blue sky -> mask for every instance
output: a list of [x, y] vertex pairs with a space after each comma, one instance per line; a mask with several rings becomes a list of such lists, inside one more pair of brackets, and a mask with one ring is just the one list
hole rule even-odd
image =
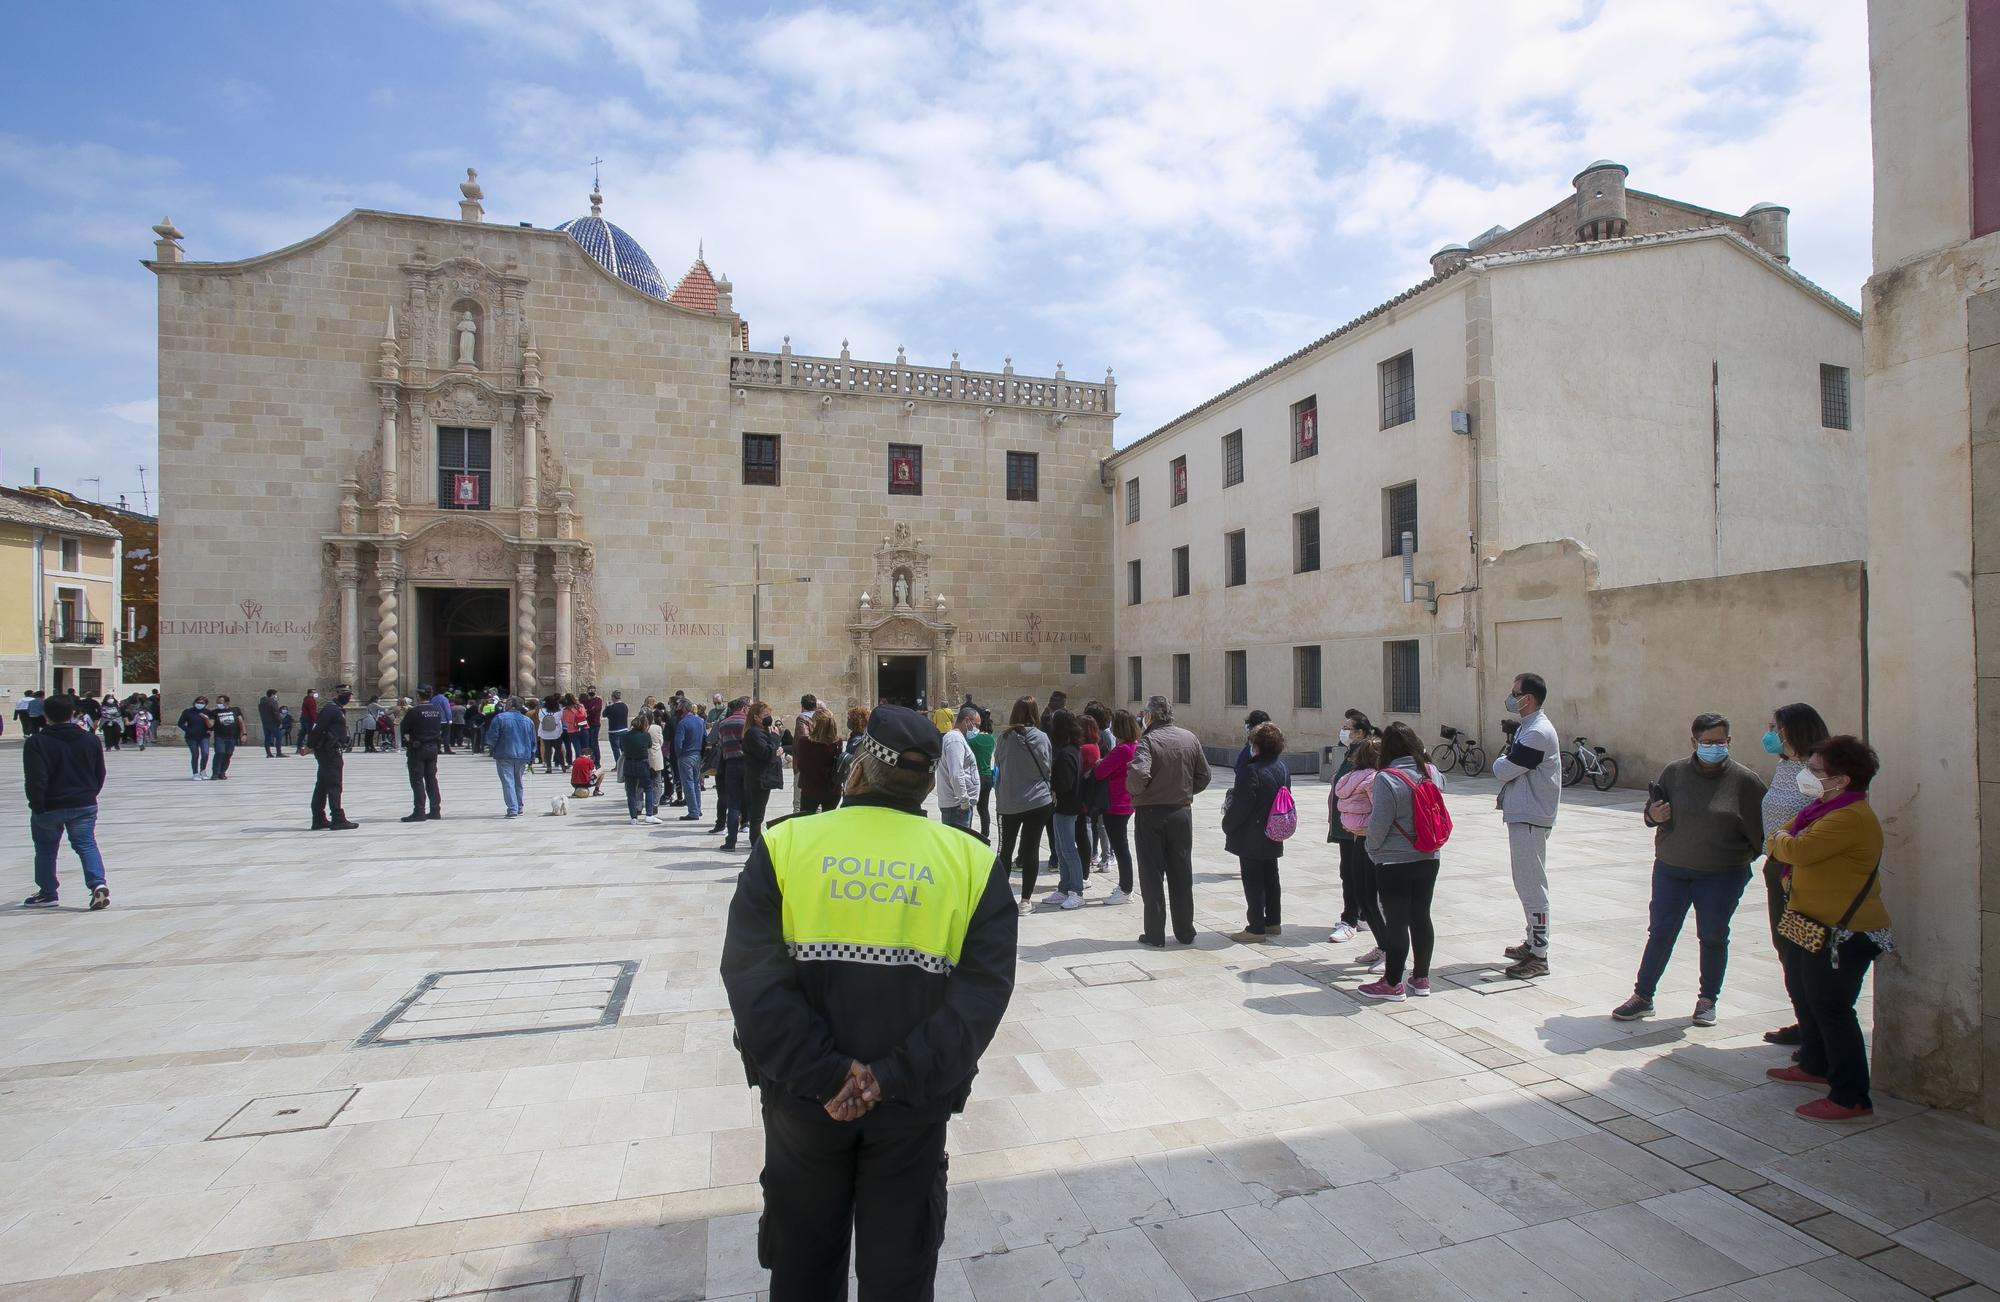
[[453, 216], [464, 167], [479, 168], [489, 220], [550, 226], [586, 211], [592, 158], [602, 156], [606, 215], [636, 235], [672, 281], [705, 241], [709, 265], [730, 276], [756, 346], [832, 354], [847, 337], [856, 355], [962, 364], [1093, 378], [1117, 370], [1122, 444], [1425, 276], [1432, 249], [1539, 213], [1595, 157], [1627, 163], [1632, 186], [1734, 213], [1766, 199], [1790, 206], [1793, 265], [1851, 303], [1867, 273], [1870, 187], [1865, 19], [1861, 0], [1443, 0], [1417, 7], [1328, 0], [1068, 0], [849, 7], [702, 4], [694, 0], [361, 0], [333, 5], [198, 3], [172, 11], [121, 2], [13, 8], [0, 128], [0, 482], [44, 481], [110, 499], [156, 481], [151, 224], [171, 214], [194, 260], [241, 258], [306, 238], [355, 206]]

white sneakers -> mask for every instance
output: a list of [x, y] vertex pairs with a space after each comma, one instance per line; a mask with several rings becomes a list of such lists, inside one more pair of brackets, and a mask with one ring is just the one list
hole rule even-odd
[[1345, 943], [1352, 940], [1356, 934], [1355, 928], [1343, 920], [1335, 925], [1328, 938], [1330, 943]]
[[645, 823], [657, 825], [662, 824], [664, 820], [656, 815], [647, 815], [641, 821]]
[[1121, 889], [1114, 887], [1107, 895], [1105, 901], [1106, 905], [1121, 905], [1129, 902], [1130, 896]]
[[1062, 899], [1060, 907], [1066, 910], [1076, 909], [1082, 907], [1084, 903], [1083, 896], [1079, 893], [1071, 892]]
[[1041, 901], [1042, 904], [1050, 906], [1060, 906], [1064, 905], [1068, 897], [1065, 892], [1059, 890], [1052, 892]]

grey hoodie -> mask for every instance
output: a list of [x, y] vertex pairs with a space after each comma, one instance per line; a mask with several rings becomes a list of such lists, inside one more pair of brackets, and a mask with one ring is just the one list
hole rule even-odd
[[1038, 728], [1030, 726], [1017, 731], [1010, 728], [999, 736], [995, 750], [996, 779], [994, 789], [996, 807], [1001, 815], [1017, 815], [1054, 804], [1050, 778], [1052, 753], [1048, 736]]
[[[1396, 864], [1436, 860], [1438, 852], [1425, 853], [1418, 851], [1411, 839], [1414, 824], [1412, 789], [1406, 781], [1378, 771], [1370, 784], [1372, 804], [1365, 842], [1368, 855], [1376, 864]], [[1406, 756], [1393, 761], [1393, 767], [1421, 780], [1416, 762]], [[1426, 765], [1427, 774], [1433, 782], [1442, 785], [1436, 770]]]

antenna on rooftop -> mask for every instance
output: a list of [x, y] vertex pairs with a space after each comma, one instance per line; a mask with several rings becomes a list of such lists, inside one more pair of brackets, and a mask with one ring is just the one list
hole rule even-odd
[[150, 515], [150, 506], [148, 493], [145, 480], [146, 468], [143, 464], [137, 467], [140, 481], [142, 500], [142, 513]]
[[102, 476], [92, 476], [90, 477], [79, 477], [78, 481], [79, 487], [85, 483], [91, 483], [97, 487], [91, 500], [95, 501], [101, 499], [101, 492]]

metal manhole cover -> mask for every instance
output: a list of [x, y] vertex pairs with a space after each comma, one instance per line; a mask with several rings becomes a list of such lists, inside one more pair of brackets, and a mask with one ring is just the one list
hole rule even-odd
[[258, 1136], [326, 1128], [358, 1091], [358, 1087], [296, 1095], [263, 1097], [251, 1100], [208, 1136], [210, 1140]]
[[626, 1002], [638, 967], [636, 960], [440, 972], [430, 974], [355, 1042], [356, 1046], [417, 1044], [586, 1029], [616, 1024]]
[[1107, 963], [1079, 966], [1068, 969], [1072, 977], [1085, 986], [1093, 986], [1150, 981], [1151, 975], [1133, 963], [1121, 961]]

